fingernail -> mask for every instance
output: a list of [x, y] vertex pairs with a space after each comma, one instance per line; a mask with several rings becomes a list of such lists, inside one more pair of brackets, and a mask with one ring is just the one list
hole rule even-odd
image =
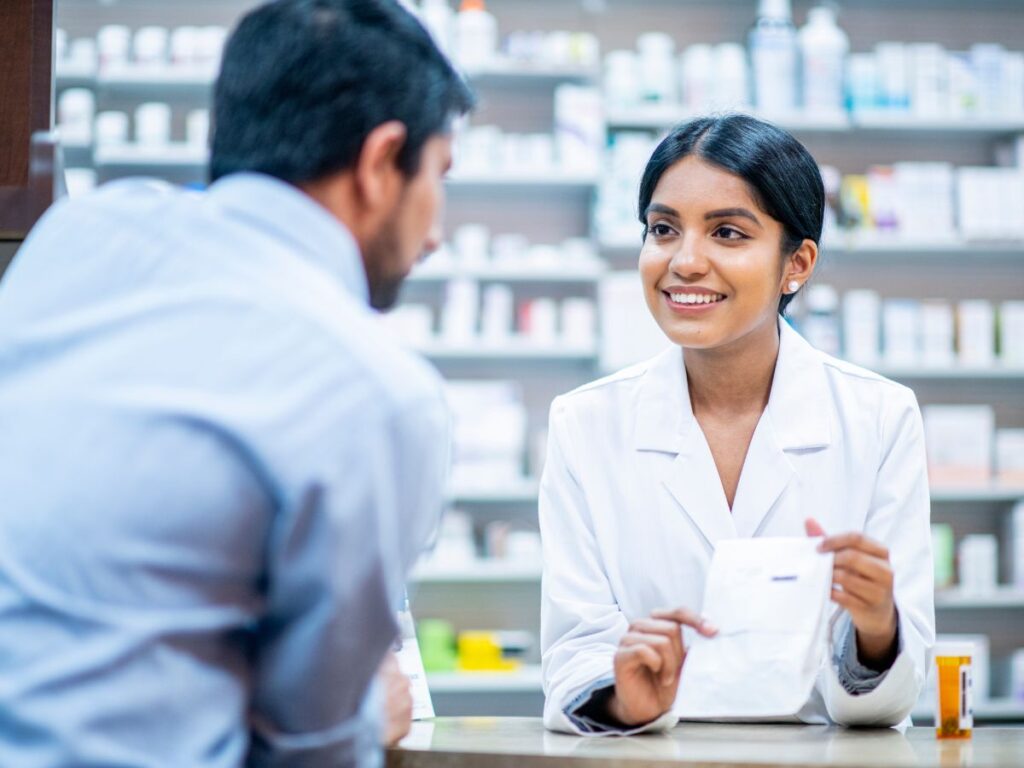
[[715, 625], [706, 620], [702, 620], [702, 627], [705, 631], [713, 633], [717, 633], [718, 629]]

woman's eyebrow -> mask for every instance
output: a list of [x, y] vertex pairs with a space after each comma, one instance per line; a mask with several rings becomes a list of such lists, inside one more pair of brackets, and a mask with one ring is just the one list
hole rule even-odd
[[678, 219], [679, 215], [678, 211], [671, 207], [660, 203], [652, 203], [647, 206], [644, 215], [645, 218], [652, 213], [658, 213], [674, 217]]
[[739, 207], [734, 207], [710, 211], [704, 214], [704, 219], [709, 220], [718, 218], [741, 217], [746, 218], [761, 227], [761, 223], [754, 213], [745, 208]]

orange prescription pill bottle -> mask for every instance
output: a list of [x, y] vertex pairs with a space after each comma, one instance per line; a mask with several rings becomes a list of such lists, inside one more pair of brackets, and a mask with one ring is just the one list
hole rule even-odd
[[939, 642], [935, 647], [936, 681], [937, 698], [936, 705], [936, 731], [938, 739], [959, 739], [970, 738], [973, 726], [972, 675], [973, 643], [947, 643]]

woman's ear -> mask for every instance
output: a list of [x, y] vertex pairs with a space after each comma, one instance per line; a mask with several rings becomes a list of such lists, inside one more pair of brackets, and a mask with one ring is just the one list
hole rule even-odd
[[[811, 277], [815, 268], [818, 256], [818, 246], [812, 239], [804, 239], [800, 246], [788, 257], [783, 274], [783, 293], [793, 293], [805, 284]], [[799, 284], [797, 289], [791, 289], [793, 283]]]

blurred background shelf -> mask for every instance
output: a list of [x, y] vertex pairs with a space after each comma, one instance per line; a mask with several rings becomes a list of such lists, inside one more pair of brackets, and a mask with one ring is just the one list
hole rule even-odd
[[1024, 590], [1011, 587], [1002, 587], [989, 594], [978, 594], [962, 592], [957, 589], [937, 591], [935, 597], [936, 609], [1024, 609]]
[[497, 485], [485, 485], [475, 486], [460, 485], [450, 488], [448, 494], [449, 499], [455, 503], [476, 503], [511, 504], [536, 503], [539, 483], [538, 479], [528, 478], [523, 478], [520, 482]]
[[[1024, 717], [1024, 701], [1018, 701], [1007, 698], [996, 698], [988, 700], [976, 701], [972, 704], [976, 724], [994, 725], [1020, 722]], [[927, 703], [919, 703], [911, 713], [916, 726], [926, 723], [934, 723], [934, 706]]]
[[522, 87], [526, 86], [551, 87], [563, 82], [570, 82], [588, 84], [596, 82], [600, 76], [600, 71], [594, 68], [547, 65], [533, 65], [529, 63], [506, 60], [501, 60], [485, 68], [467, 70], [464, 74], [472, 84], [481, 87], [508, 86]]
[[[448, 495], [449, 499], [456, 503], [531, 504], [536, 504], [539, 485], [539, 478], [524, 478], [518, 483], [472, 487], [463, 485], [450, 488]], [[937, 486], [931, 489], [931, 501], [936, 504], [966, 504], [1013, 503], [1024, 499], [1024, 487], [994, 485], [982, 488]]]
[[414, 569], [412, 579], [414, 583], [527, 583], [539, 582], [541, 575], [541, 568], [539, 564], [502, 560], [483, 560], [458, 566], [441, 566], [427, 562]]
[[[999, 137], [1024, 132], [1024, 115], [1016, 117], [965, 117], [935, 118], [898, 114], [861, 114], [849, 115], [845, 113], [817, 114], [796, 112], [783, 114], [757, 114], [757, 116], [770, 121], [789, 131], [800, 134], [822, 133], [826, 134], [875, 136], [880, 133], [915, 135], [947, 134], [983, 137]], [[627, 108], [614, 107], [607, 110], [606, 119], [609, 129], [623, 129], [665, 131], [677, 124], [695, 118], [697, 114], [675, 106], [640, 106]]]
[[468, 173], [455, 171], [447, 179], [448, 186], [454, 189], [506, 188], [527, 191], [538, 189], [572, 189], [588, 191], [596, 187], [597, 179], [594, 175], [569, 171], [554, 171], [547, 173], [524, 172], [519, 174], [507, 173]]
[[931, 491], [931, 499], [933, 503], [964, 503], [1013, 502], [1024, 500], [1024, 488], [1012, 486], [993, 486], [981, 488], [934, 487]]
[[921, 366], [912, 367], [898, 366], [882, 365], [867, 366], [872, 370], [887, 378], [898, 380], [923, 379], [944, 380], [976, 380], [1016, 382], [1024, 378], [1024, 367], [1010, 366], [975, 367], [969, 366], [939, 367], [932, 368]]
[[190, 169], [202, 168], [208, 163], [208, 152], [204, 147], [186, 144], [171, 144], [154, 147], [128, 144], [116, 146], [97, 147], [94, 153], [94, 164], [97, 169], [110, 168], [128, 168], [140, 170], [153, 170], [183, 168]]
[[515, 341], [509, 344], [487, 348], [484, 344], [468, 345], [451, 345], [440, 342], [433, 342], [415, 345], [415, 349], [428, 358], [435, 361], [489, 362], [592, 362], [596, 360], [597, 352], [596, 348], [567, 348], [556, 346], [541, 346], [534, 343]]
[[598, 261], [588, 264], [573, 265], [566, 267], [557, 266], [530, 268], [514, 268], [484, 265], [474, 268], [431, 267], [429, 259], [422, 268], [415, 269], [408, 279], [413, 283], [430, 283], [465, 278], [486, 282], [553, 284], [564, 283], [596, 283], [607, 270], [605, 263]]
[[[826, 241], [821, 244], [821, 252], [826, 260], [843, 258], [850, 259], [877, 257], [896, 257], [910, 259], [940, 258], [953, 259], [967, 259], [994, 258], [1024, 262], [1024, 241], [968, 241], [962, 240], [925, 242], [886, 240], [858, 241], [852, 238], [834, 241]], [[620, 256], [636, 256], [642, 247], [641, 231], [638, 223], [636, 237], [627, 240], [599, 242], [599, 248], [602, 253]]]
[[528, 665], [514, 671], [504, 672], [473, 672], [427, 673], [428, 686], [432, 694], [485, 692], [500, 693], [527, 692], [540, 692], [543, 684], [540, 665]]

